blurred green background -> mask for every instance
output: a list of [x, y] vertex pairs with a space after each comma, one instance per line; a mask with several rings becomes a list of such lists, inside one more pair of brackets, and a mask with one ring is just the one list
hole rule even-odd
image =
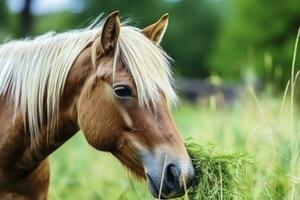
[[133, 0], [53, 0], [0, 0], [0, 38], [13, 38], [38, 35], [52, 30], [61, 31], [86, 26], [102, 13], [107, 14], [115, 10], [119, 10], [123, 17], [132, 19], [132, 24], [142, 28], [148, 25], [165, 13], [170, 13], [170, 24], [162, 44], [165, 49], [175, 60], [176, 75], [181, 77], [206, 78], [212, 75], [217, 75], [228, 81], [244, 81], [248, 73], [254, 73], [259, 81], [274, 80], [276, 85], [283, 87], [288, 79], [292, 56], [291, 51], [293, 47], [300, 20], [300, 5], [299, 0], [205, 0], [145, 0], [141, 1]]
[[[184, 138], [192, 137], [201, 144], [214, 143], [218, 151], [225, 152], [231, 151], [246, 152], [254, 157], [255, 164], [247, 170], [244, 188], [248, 194], [244, 199], [300, 199], [300, 120], [299, 101], [300, 91], [297, 83], [300, 67], [299, 51], [295, 55], [295, 73], [290, 75], [297, 32], [300, 25], [300, 0], [144, 0], [140, 1], [136, 0], [0, 0], [0, 38], [1, 44], [16, 38], [33, 37], [52, 30], [59, 32], [86, 26], [102, 13], [107, 14], [115, 10], [119, 10], [124, 19], [131, 19], [131, 24], [142, 28], [152, 23], [167, 11], [170, 15], [170, 23], [164, 39], [161, 45], [175, 60], [173, 64], [178, 90], [182, 98], [182, 102], [173, 113], [178, 126]], [[50, 199], [152, 199], [143, 182], [138, 181], [128, 175], [119, 162], [110, 155], [90, 148], [80, 132], [51, 156], [51, 174]], [[295, 80], [292, 84], [289, 81], [292, 75]], [[294, 97], [291, 93], [291, 84], [294, 89]]]

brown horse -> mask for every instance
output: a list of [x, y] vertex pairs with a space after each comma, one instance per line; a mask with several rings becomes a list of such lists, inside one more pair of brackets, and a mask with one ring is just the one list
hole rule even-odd
[[81, 129], [88, 143], [99, 150], [110, 152], [136, 175], [146, 179], [151, 193], [157, 198], [172, 198], [182, 196], [194, 175], [194, 170], [182, 140], [175, 125], [170, 112], [170, 107], [176, 100], [176, 95], [173, 89], [169, 62], [169, 58], [159, 45], [168, 24], [168, 15], [165, 15], [155, 23], [142, 30], [119, 22], [118, 12], [114, 12], [108, 16], [104, 22], [97, 23], [85, 29], [72, 31], [58, 34], [49, 33], [31, 40], [13, 41], [0, 46], [0, 199], [47, 199], [47, 194], [49, 182], [49, 166], [47, 157], [77, 132]]

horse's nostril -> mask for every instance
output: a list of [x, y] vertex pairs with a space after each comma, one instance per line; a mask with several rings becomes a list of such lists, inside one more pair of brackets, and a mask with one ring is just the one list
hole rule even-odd
[[169, 186], [173, 189], [174, 189], [178, 187], [179, 187], [179, 183], [180, 171], [178, 167], [175, 167], [177, 166], [173, 164], [169, 164], [166, 168], [166, 174], [165, 179]]

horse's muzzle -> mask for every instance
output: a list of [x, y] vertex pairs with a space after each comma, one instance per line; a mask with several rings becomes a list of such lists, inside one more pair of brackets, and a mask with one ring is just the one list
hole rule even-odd
[[189, 158], [188, 161], [181, 161], [171, 160], [165, 163], [154, 161], [150, 163], [143, 163], [146, 164], [146, 175], [147, 179], [148, 187], [150, 191], [155, 198], [166, 199], [179, 197], [184, 195], [187, 189], [190, 185], [193, 178], [194, 178], [195, 172], [190, 160]]

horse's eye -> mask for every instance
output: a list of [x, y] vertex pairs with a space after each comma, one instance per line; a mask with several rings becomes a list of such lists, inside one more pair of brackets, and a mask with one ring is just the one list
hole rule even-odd
[[126, 85], [119, 85], [117, 86], [116, 86], [112, 89], [114, 89], [114, 93], [116, 96], [121, 98], [132, 97], [132, 91], [130, 87]]

